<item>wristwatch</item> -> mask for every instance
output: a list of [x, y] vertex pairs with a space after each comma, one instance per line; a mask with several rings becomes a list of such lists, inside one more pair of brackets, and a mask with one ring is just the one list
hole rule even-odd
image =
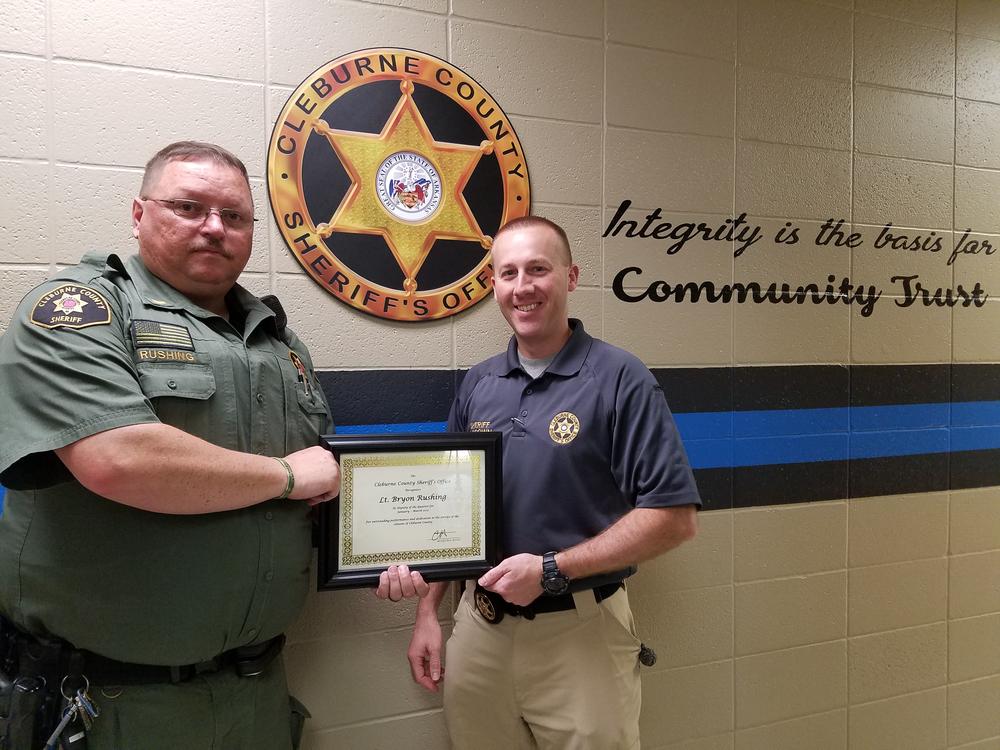
[[559, 570], [558, 566], [555, 559], [556, 551], [544, 553], [543, 557], [541, 585], [545, 595], [554, 596], [562, 595], [567, 592], [569, 585], [569, 578]]

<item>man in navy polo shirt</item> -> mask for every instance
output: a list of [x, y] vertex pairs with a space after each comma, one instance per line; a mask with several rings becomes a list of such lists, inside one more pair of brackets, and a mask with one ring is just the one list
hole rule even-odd
[[[472, 368], [463, 382], [448, 418], [450, 431], [493, 430], [503, 432], [504, 560], [463, 593], [448, 646], [444, 701], [446, 721], [455, 749], [569, 748], [610, 750], [639, 747], [639, 644], [623, 583], [639, 564], [694, 537], [699, 496], [680, 438], [660, 387], [646, 367], [633, 355], [589, 336], [580, 321], [567, 318], [568, 297], [579, 281], [565, 232], [550, 220], [528, 216], [503, 226], [493, 243], [495, 297], [514, 334], [506, 351]], [[436, 613], [446, 584], [432, 584], [430, 594], [420, 602], [408, 656], [415, 682], [435, 692], [442, 682], [442, 636]]]

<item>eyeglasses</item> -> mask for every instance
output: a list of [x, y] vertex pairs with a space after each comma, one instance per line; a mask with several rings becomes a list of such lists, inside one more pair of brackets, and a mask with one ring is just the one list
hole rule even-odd
[[234, 209], [210, 207], [198, 201], [186, 199], [160, 199], [147, 197], [140, 200], [149, 200], [170, 208], [175, 215], [185, 220], [199, 223], [205, 221], [212, 212], [217, 213], [225, 226], [234, 229], [246, 229], [259, 219], [252, 216], [248, 216]]

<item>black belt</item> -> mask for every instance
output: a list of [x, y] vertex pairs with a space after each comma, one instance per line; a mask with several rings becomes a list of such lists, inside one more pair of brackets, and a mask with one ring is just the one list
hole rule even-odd
[[102, 686], [119, 686], [185, 682], [201, 674], [212, 673], [232, 667], [241, 678], [259, 676], [282, 650], [285, 642], [284, 633], [265, 642], [232, 649], [206, 661], [182, 666], [164, 666], [121, 662], [91, 652], [81, 651], [83, 658], [81, 671], [92, 684]]
[[[500, 595], [485, 589], [477, 584], [474, 593], [476, 608], [487, 621], [496, 624], [501, 620], [504, 614], [523, 617], [529, 621], [539, 614], [563, 611], [576, 608], [572, 593], [555, 596], [541, 595], [529, 605], [519, 606], [506, 601]], [[617, 581], [590, 589], [597, 603], [611, 596], [623, 587], [623, 582]]]

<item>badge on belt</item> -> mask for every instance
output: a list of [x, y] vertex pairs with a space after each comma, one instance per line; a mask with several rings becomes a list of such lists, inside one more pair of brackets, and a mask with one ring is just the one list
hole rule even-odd
[[480, 590], [475, 592], [475, 602], [477, 610], [484, 619], [491, 624], [497, 624], [503, 619], [504, 613], [502, 610], [495, 606], [493, 601], [485, 592]]

